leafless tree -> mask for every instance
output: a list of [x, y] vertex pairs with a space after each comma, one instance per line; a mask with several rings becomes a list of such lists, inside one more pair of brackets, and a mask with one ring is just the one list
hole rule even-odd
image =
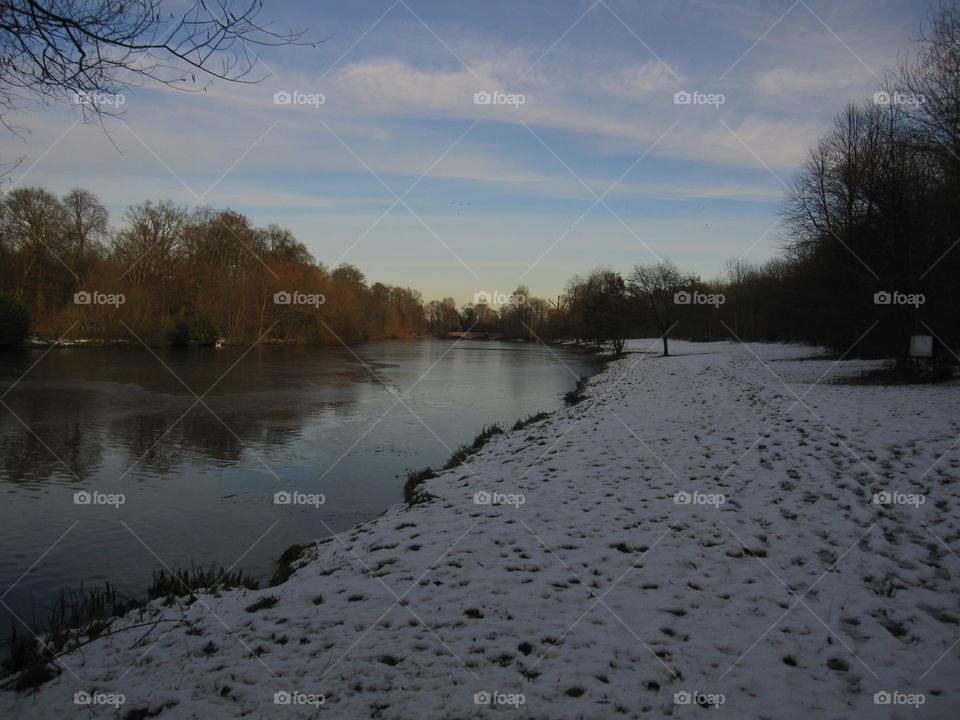
[[35, 187], [20, 187], [10, 191], [4, 198], [4, 235], [11, 247], [23, 259], [16, 289], [18, 295], [27, 296], [36, 309], [42, 310], [48, 288], [54, 281], [55, 277], [65, 270], [72, 273], [64, 261], [67, 245], [65, 234], [66, 218], [65, 208], [56, 196], [43, 188]]
[[[303, 31], [277, 31], [260, 18], [263, 0], [197, 0], [181, 9], [173, 2], [157, 0], [0, 0], [0, 121], [10, 132], [19, 133], [10, 115], [48, 103], [69, 102], [77, 106], [85, 120], [99, 120], [122, 112], [121, 90], [151, 82], [186, 90], [203, 90], [214, 78], [251, 84], [265, 78], [255, 71], [260, 47], [274, 45], [312, 44], [301, 41]], [[8, 176], [25, 158], [0, 160], [0, 178]]]
[[670, 261], [664, 261], [656, 264], [646, 265], [635, 265], [628, 277], [627, 289], [631, 297], [645, 312], [652, 323], [660, 330], [664, 357], [669, 355], [668, 334], [675, 324], [679, 306], [676, 301], [676, 294], [690, 289], [698, 281], [695, 277], [685, 274]]
[[125, 215], [126, 227], [113, 236], [112, 245], [114, 257], [122, 264], [124, 276], [129, 276], [138, 286], [149, 278], [162, 279], [170, 273], [183, 240], [183, 230], [187, 220], [187, 213], [170, 201], [153, 202], [147, 201], [130, 207]]
[[920, 138], [927, 150], [935, 155], [943, 167], [952, 175], [954, 182], [960, 177], [960, 3], [953, 0], [941, 2], [935, 13], [931, 28], [915, 59], [903, 61], [899, 70], [898, 89], [906, 94], [906, 109], [917, 126]]
[[66, 229], [71, 248], [76, 254], [81, 256], [95, 244], [104, 237], [107, 231], [108, 219], [108, 212], [93, 192], [80, 188], [73, 188], [61, 199], [66, 215]]

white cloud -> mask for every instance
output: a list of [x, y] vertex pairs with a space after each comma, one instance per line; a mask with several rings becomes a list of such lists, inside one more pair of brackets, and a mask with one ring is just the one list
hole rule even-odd
[[[377, 174], [409, 177], [411, 183], [463, 130], [422, 121], [479, 120], [483, 123], [431, 172], [431, 177], [516, 184], [532, 196], [577, 197], [584, 189], [544, 151], [538, 156], [515, 151], [518, 136], [536, 154], [542, 149], [520, 124], [525, 123], [546, 139], [562, 157], [594, 151], [602, 162], [612, 157], [632, 159], [647, 151], [675, 119], [679, 121], [650, 154], [650, 159], [673, 159], [761, 171], [768, 165], [785, 183], [846, 96], [864, 94], [874, 83], [870, 72], [800, 6], [740, 64], [727, 85], [715, 89], [727, 93], [727, 102], [720, 110], [674, 107], [671, 96], [679, 84], [704, 90], [715, 74], [696, 78], [689, 55], [666, 58], [670, 68], [643, 52], [606, 74], [604, 48], [577, 49], [575, 37], [521, 82], [517, 80], [544, 49], [448, 38], [471, 66], [473, 74], [438, 45], [435, 54], [426, 46], [409, 55], [400, 43], [377, 46], [378, 56], [354, 54], [323, 79], [309, 69], [274, 66], [280, 75], [253, 87], [214, 82], [207, 93], [187, 96], [163, 89], [131, 93], [127, 106], [134, 131], [178, 174], [200, 193], [236, 160], [273, 122], [279, 122], [257, 148], [244, 157], [234, 172], [367, 172], [317, 121], [322, 118]], [[119, 125], [112, 133], [125, 153], [122, 157], [103, 138], [90, 142], [97, 129], [72, 132], [42, 164], [51, 178], [59, 171], [77, 178], [88, 166], [104, 171], [168, 174], [161, 164]], [[658, 197], [761, 199], [770, 195], [762, 177], [758, 187], [733, 182], [679, 181], [675, 172], [669, 183], [630, 184], [626, 177], [623, 187]], [[24, 148], [35, 159], [64, 127], [62, 117], [42, 112], [30, 119], [37, 132]], [[274, 106], [273, 93], [281, 89], [325, 93], [327, 101], [320, 109]], [[736, 15], [716, 13], [722, 30], [735, 30], [738, 23], [766, 30], [777, 15], [741, 8]], [[519, 108], [475, 105], [472, 97], [479, 89], [525, 93], [528, 101]], [[864, 55], [864, 46], [882, 55], [887, 49], [831, 17], [823, 15], [873, 67], [879, 56]], [[588, 184], [600, 193], [614, 178], [597, 171]], [[405, 178], [387, 179], [397, 192], [405, 190]], [[244, 202], [252, 196], [243, 191], [228, 201]], [[490, 140], [493, 133], [512, 144]], [[598, 17], [617, 25], [605, 12]]]
[[848, 64], [844, 66], [822, 67], [814, 69], [803, 70], [786, 67], [780, 67], [761, 72], [753, 81], [753, 89], [764, 95], [780, 96], [787, 95], [816, 95], [822, 97], [826, 95], [835, 96], [839, 94], [846, 94], [851, 90], [861, 90], [872, 87], [873, 77], [863, 66]]
[[656, 92], [671, 93], [679, 89], [688, 79], [681, 74], [668, 68], [661, 62], [657, 60], [652, 60], [645, 63], [633, 65], [619, 72], [612, 79], [604, 79], [603, 84], [607, 90], [617, 95], [630, 99], [640, 99]]

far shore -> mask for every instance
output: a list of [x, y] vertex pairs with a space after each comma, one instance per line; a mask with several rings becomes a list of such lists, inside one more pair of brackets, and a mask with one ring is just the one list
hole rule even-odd
[[[6, 348], [7, 351], [16, 350], [43, 349], [56, 347], [69, 349], [86, 348], [117, 348], [144, 347], [139, 341], [121, 338], [109, 339], [99, 339], [85, 338], [67, 339], [45, 336], [31, 336], [18, 348]], [[436, 340], [452, 342], [462, 342], [481, 343], [490, 342], [523, 343], [532, 341], [521, 338], [498, 337], [494, 339], [423, 335], [401, 338], [394, 337], [375, 340], [365, 340], [350, 344], [357, 346], [370, 342]], [[594, 354], [604, 351], [593, 344], [576, 343], [569, 340], [536, 340], [537, 344], [542, 342], [548, 345], [563, 345], [575, 352]], [[281, 347], [338, 347], [337, 343], [318, 344], [274, 339], [260, 341], [260, 346]], [[222, 339], [219, 344], [202, 346], [192, 344], [193, 348], [248, 347], [250, 343]], [[169, 343], [148, 343], [147, 347], [155, 348], [170, 347]]]

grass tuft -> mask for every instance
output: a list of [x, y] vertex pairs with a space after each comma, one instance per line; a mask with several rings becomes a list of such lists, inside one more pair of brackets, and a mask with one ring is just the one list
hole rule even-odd
[[429, 467], [420, 470], [411, 472], [407, 475], [407, 479], [404, 488], [404, 500], [409, 505], [423, 504], [429, 501], [435, 497], [419, 488], [426, 480], [437, 477], [436, 473]]
[[275, 563], [273, 575], [269, 583], [270, 588], [281, 584], [291, 577], [295, 570], [294, 563], [301, 559], [308, 546], [297, 544], [293, 544], [286, 549]]
[[564, 394], [564, 399], [567, 405], [570, 406], [576, 405], [585, 399], [588, 383], [588, 378], [585, 375], [578, 380], [574, 389]]
[[503, 434], [503, 428], [497, 423], [484, 427], [471, 443], [463, 445], [455, 451], [451, 457], [444, 466], [442, 470], [447, 470], [455, 468], [462, 464], [472, 455], [479, 451], [490, 439], [496, 435]]
[[250, 613], [256, 612], [262, 609], [268, 609], [276, 606], [279, 601], [279, 598], [275, 596], [265, 596], [246, 607], [245, 610]]
[[518, 419], [511, 428], [512, 431], [517, 431], [522, 429], [533, 423], [538, 422], [549, 417], [549, 413], [545, 412], [539, 412], [529, 416], [525, 419]]
[[109, 582], [88, 589], [81, 585], [78, 591], [62, 589], [51, 610], [35, 608], [29, 634], [20, 633], [17, 622], [12, 624], [11, 634], [6, 640], [8, 655], [1, 667], [14, 677], [3, 680], [17, 691], [36, 687], [59, 674], [61, 669], [55, 662], [57, 655], [75, 648], [109, 631], [114, 619], [139, 610], [139, 620], [144, 620], [147, 601], [164, 597], [171, 606], [179, 596], [195, 600], [194, 591], [203, 590], [209, 592], [236, 587], [257, 589], [258, 583], [242, 571], [228, 572], [219, 567], [201, 565], [187, 569], [155, 571], [145, 599], [125, 596]]

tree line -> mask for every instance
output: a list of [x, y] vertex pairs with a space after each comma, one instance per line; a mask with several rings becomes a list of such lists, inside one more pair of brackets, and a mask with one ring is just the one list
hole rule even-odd
[[[664, 261], [635, 267], [626, 276], [604, 267], [570, 280], [562, 296], [553, 302], [531, 299], [523, 286], [514, 293], [519, 303], [493, 314], [484, 308], [466, 307], [460, 325], [522, 327], [524, 336], [579, 339], [621, 348], [623, 337], [645, 334], [662, 335], [665, 353], [670, 335], [700, 339], [797, 340], [823, 346], [839, 355], [892, 357], [906, 367], [912, 334], [933, 337], [935, 362], [942, 366], [955, 365], [960, 344], [960, 202], [960, 3], [954, 1], [941, 3], [915, 54], [905, 59], [868, 101], [848, 104], [810, 153], [783, 203], [782, 255], [759, 265], [736, 259], [728, 264], [724, 277], [707, 282]], [[449, 300], [428, 310], [428, 323], [436, 325], [455, 321]]]
[[66, 333], [71, 337], [110, 341], [124, 339], [151, 344], [212, 344], [223, 338], [233, 342], [269, 341], [330, 344], [422, 334], [424, 326], [422, 299], [418, 291], [367, 281], [359, 269], [346, 263], [331, 270], [315, 259], [290, 231], [276, 225], [256, 228], [244, 214], [204, 207], [188, 211], [170, 201], [147, 201], [128, 208], [119, 227], [110, 229], [108, 212], [93, 192], [75, 188], [61, 198], [38, 186], [11, 189], [0, 202], [0, 291], [17, 302], [37, 335], [56, 338]]
[[545, 342], [565, 341], [592, 346], [598, 350], [608, 347], [619, 354], [628, 337], [649, 336], [662, 338], [664, 354], [668, 354], [670, 335], [706, 340], [731, 336], [720, 319], [728, 316], [716, 310], [725, 303], [722, 281], [705, 282], [698, 275], [682, 271], [668, 260], [649, 265], [636, 265], [626, 276], [606, 266], [600, 266], [588, 273], [576, 275], [568, 280], [562, 293], [553, 300], [532, 296], [527, 286], [521, 284], [495, 308], [484, 296], [458, 309], [452, 297], [426, 304], [426, 328], [434, 336], [442, 336], [454, 331], [497, 334], [509, 339]]

